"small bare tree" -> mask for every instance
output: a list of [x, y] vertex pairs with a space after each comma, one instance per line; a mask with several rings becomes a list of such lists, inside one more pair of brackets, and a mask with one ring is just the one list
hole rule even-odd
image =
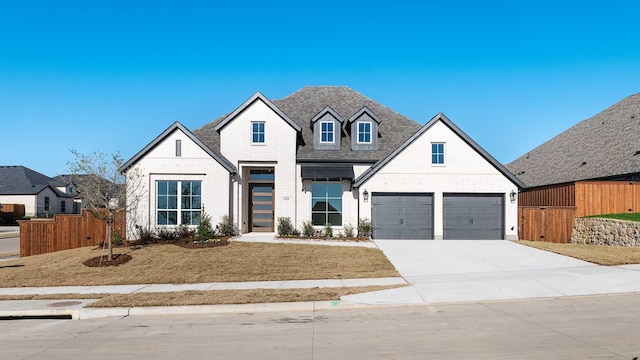
[[141, 176], [137, 169], [129, 169], [126, 176], [118, 170], [124, 162], [119, 153], [109, 155], [99, 151], [88, 154], [82, 154], [75, 150], [70, 150], [75, 159], [67, 163], [70, 173], [70, 178], [66, 180], [72, 183], [76, 195], [82, 198], [84, 208], [97, 218], [106, 221], [107, 227], [108, 260], [113, 260], [112, 239], [114, 216], [123, 211], [128, 212], [137, 208], [140, 198]]

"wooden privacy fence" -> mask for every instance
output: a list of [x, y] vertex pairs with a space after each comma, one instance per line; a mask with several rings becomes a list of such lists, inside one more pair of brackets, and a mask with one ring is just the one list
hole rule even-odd
[[541, 207], [532, 207], [522, 206], [518, 208], [519, 228], [519, 238], [523, 240], [540, 241], [563, 243], [569, 243], [571, 240], [571, 234], [574, 221], [576, 217], [576, 207], [563, 207], [559, 206]]
[[[32, 220], [18, 221], [20, 229], [20, 257], [47, 253], [87, 246], [96, 246], [107, 240], [107, 236], [106, 221], [97, 218], [87, 211], [83, 211], [80, 215], [55, 215], [53, 219], [49, 220]], [[117, 229], [123, 236], [125, 233], [125, 211], [117, 214], [113, 224], [114, 233]]]

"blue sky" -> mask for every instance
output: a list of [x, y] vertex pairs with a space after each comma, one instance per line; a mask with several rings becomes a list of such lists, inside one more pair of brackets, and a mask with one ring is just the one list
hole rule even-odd
[[0, 1], [0, 165], [23, 165], [50, 176], [67, 173], [72, 148], [86, 154], [97, 150], [129, 158], [176, 120], [193, 130], [236, 108], [258, 90], [273, 100], [281, 98], [306, 85], [345, 85], [422, 124], [441, 111], [501, 162], [508, 163], [571, 126], [640, 91], [640, 29], [637, 24], [640, 2], [630, 1], [400, 1], [46, 1]]

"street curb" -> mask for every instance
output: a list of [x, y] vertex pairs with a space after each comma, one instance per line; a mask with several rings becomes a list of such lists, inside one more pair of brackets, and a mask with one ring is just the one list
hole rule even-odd
[[7, 238], [11, 238], [18, 237], [20, 236], [19, 232], [4, 232], [0, 233], [0, 239]]

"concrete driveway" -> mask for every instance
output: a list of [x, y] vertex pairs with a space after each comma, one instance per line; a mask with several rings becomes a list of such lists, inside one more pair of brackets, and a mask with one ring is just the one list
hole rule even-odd
[[347, 296], [342, 300], [372, 304], [396, 304], [439, 303], [536, 298], [640, 292], [640, 265], [605, 267], [503, 240], [489, 241], [428, 241], [406, 240], [374, 240], [411, 287]]

